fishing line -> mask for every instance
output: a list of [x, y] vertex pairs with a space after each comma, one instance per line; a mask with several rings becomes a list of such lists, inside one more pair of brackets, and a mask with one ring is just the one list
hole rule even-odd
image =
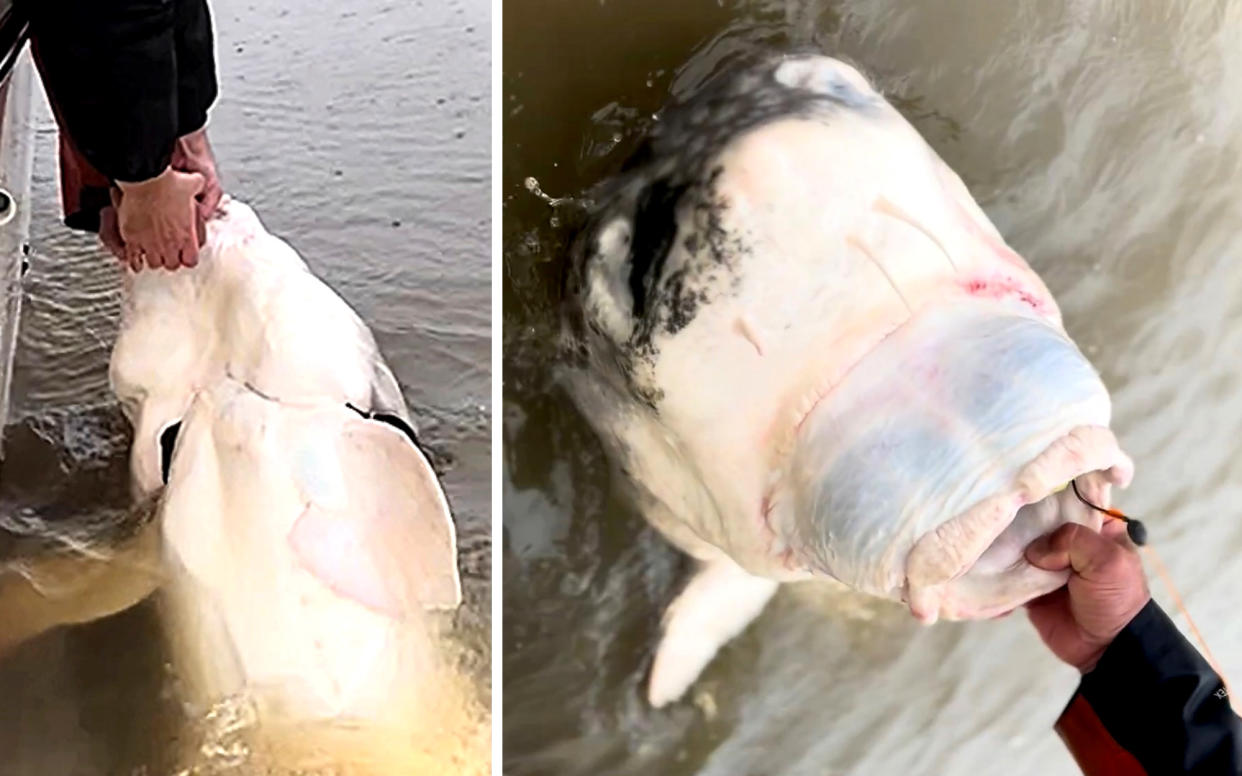
[[1071, 485], [1075, 494], [1082, 503], [1089, 507], [1106, 515], [1123, 521], [1126, 525], [1127, 533], [1134, 544], [1141, 547], [1145, 545], [1147, 540], [1147, 534], [1145, 526], [1139, 521], [1126, 515], [1119, 510], [1101, 507], [1087, 500], [1081, 493], [1077, 487], [1076, 480], [1071, 480]]
[[1220, 665], [1214, 657], [1203, 636], [1190, 614], [1173, 582], [1167, 567], [1153, 548], [1147, 546], [1147, 535], [1145, 527], [1141, 522], [1124, 514], [1120, 510], [1100, 507], [1087, 500], [1079, 490], [1075, 480], [1071, 480], [1071, 485], [1075, 494], [1083, 504], [1114, 519], [1122, 520], [1126, 525], [1128, 535], [1152, 563], [1157, 573], [1170, 595], [1176, 608], [1184, 617], [1210, 666], [1220, 677], [1229, 696], [1231, 705], [1240, 713], [1231, 686]]
[[1236, 713], [1242, 714], [1232, 688], [1221, 667], [1214, 657], [1204, 638], [1190, 615], [1173, 583], [1167, 567], [1152, 547], [1144, 547], [1143, 551], [1152, 562], [1155, 569], [1172, 598], [1177, 609], [1185, 618], [1202, 650], [1207, 661], [1220, 677]]

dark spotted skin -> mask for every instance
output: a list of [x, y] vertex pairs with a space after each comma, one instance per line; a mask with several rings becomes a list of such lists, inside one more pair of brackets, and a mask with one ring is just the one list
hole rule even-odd
[[653, 291], [652, 285], [662, 276], [664, 265], [676, 236], [676, 209], [687, 189], [686, 185], [670, 187], [665, 180], [657, 180], [643, 190], [639, 197], [634, 217], [630, 251], [629, 287], [632, 295], [633, 315], [640, 319], [644, 317], [649, 296]]
[[[867, 110], [880, 105], [873, 94], [860, 92], [850, 83], [833, 81], [816, 90], [787, 87], [774, 79], [775, 70], [790, 57], [777, 56], [719, 74], [690, 98], [670, 104], [617, 177], [597, 186], [591, 197], [595, 203], [573, 245], [565, 287], [567, 338], [572, 354], [617, 366], [631, 394], [654, 408], [660, 395], [656, 387], [640, 385], [635, 376], [639, 363], [657, 357], [659, 337], [682, 331], [711, 300], [708, 288], [721, 288], [720, 278], [729, 278], [738, 259], [748, 254], [745, 236], [725, 228], [723, 199], [716, 190], [723, 171], [716, 160], [729, 144], [744, 133], [775, 121], [793, 117], [829, 121], [840, 110]], [[629, 223], [631, 231], [619, 285], [629, 289], [630, 335], [619, 342], [581, 305], [591, 272], [615, 272], [601, 252], [600, 230], [620, 217]], [[669, 262], [670, 255], [678, 246], [683, 253], [680, 262]]]

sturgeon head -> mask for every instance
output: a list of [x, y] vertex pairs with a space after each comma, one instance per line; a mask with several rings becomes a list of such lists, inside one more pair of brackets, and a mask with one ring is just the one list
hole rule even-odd
[[1128, 485], [1133, 467], [1110, 430], [1110, 396], [1098, 375], [1064, 330], [1056, 303], [1040, 279], [1004, 241], [957, 176], [855, 67], [823, 56], [786, 56], [720, 76], [692, 98], [668, 108], [624, 173], [604, 187], [570, 269], [567, 331], [586, 356], [571, 389], [638, 487], [649, 517], [675, 544], [703, 559], [723, 553], [752, 574], [783, 580], [831, 577], [865, 593], [901, 601], [922, 621], [996, 616], [1063, 584], [1067, 574], [1036, 569], [1022, 557], [1027, 543], [1069, 521], [1099, 528], [1101, 517], [1064, 486], [1073, 480], [1084, 498], [1107, 506], [1111, 487]]

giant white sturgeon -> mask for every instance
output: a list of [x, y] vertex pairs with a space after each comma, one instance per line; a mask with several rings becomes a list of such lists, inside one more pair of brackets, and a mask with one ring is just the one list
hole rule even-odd
[[830, 57], [779, 56], [720, 75], [694, 96], [667, 108], [623, 173], [599, 188], [591, 218], [576, 243], [567, 286], [566, 335], [572, 349], [569, 389], [631, 483], [645, 517], [674, 545], [698, 561], [697, 571], [666, 613], [647, 693], [656, 706], [679, 698], [720, 648], [754, 619], [782, 582], [828, 578], [870, 595], [901, 601], [919, 620], [990, 618], [1063, 585], [1067, 573], [1039, 570], [1022, 557], [1026, 544], [1068, 521], [1099, 527], [1103, 517], [1076, 496], [1107, 507], [1112, 486], [1127, 486], [1133, 468], [1110, 429], [1110, 397], [1100, 377], [1064, 330], [1058, 306], [1041, 280], [1001, 236], [955, 173], [857, 69]]

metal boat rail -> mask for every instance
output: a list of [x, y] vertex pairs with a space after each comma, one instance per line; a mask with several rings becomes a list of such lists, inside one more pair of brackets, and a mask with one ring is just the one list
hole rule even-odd
[[34, 67], [26, 47], [26, 25], [14, 15], [12, 0], [0, 0], [0, 459], [3, 458], [3, 428], [8, 418], [12, 372], [22, 295], [22, 277], [26, 260], [31, 212], [31, 185], [34, 144]]

